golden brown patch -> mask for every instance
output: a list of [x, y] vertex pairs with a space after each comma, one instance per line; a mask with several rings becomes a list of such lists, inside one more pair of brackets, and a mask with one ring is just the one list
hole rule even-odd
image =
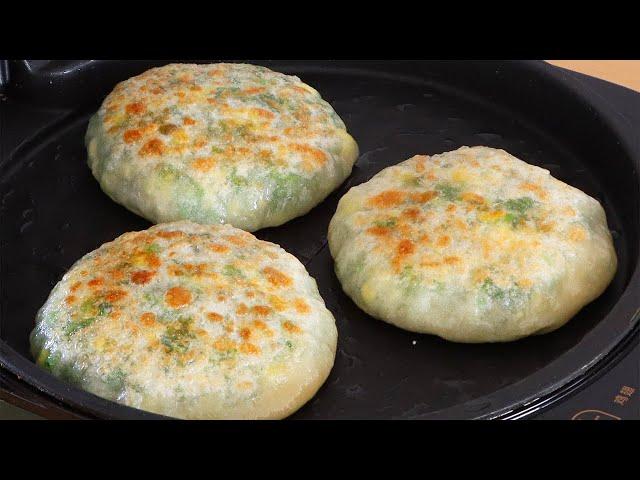
[[225, 245], [213, 243], [214, 244], [209, 244], [209, 249], [217, 253], [224, 253], [229, 251], [229, 247], [225, 246]]
[[493, 210], [495, 211], [484, 212], [480, 213], [478, 217], [481, 221], [494, 221], [498, 220], [506, 215], [506, 212], [502, 210]]
[[270, 330], [265, 322], [261, 320], [254, 320], [253, 323], [254, 327], [257, 329], [267, 333], [271, 333], [271, 330]]
[[468, 203], [475, 205], [481, 205], [485, 203], [485, 199], [482, 196], [472, 192], [465, 192], [461, 194], [461, 196], [462, 200]]
[[80, 287], [82, 283], [83, 282], [75, 282], [72, 286], [71, 284], [70, 291], [72, 292], [76, 292]]
[[263, 87], [252, 87], [243, 90], [243, 93], [249, 95], [261, 93], [265, 91], [265, 88]]
[[443, 262], [448, 265], [453, 265], [459, 263], [460, 263], [461, 259], [459, 257], [455, 256], [446, 256], [448, 257], [444, 257]]
[[132, 115], [139, 115], [145, 112], [146, 109], [144, 104], [141, 102], [136, 102], [128, 104], [127, 104], [125, 108], [126, 113]]
[[548, 222], [547, 222], [540, 224], [539, 229], [543, 232], [547, 233], [553, 230], [555, 223], [554, 221], [550, 221]]
[[110, 270], [109, 273], [110, 276], [114, 281], [118, 281], [124, 279], [125, 275], [125, 274], [124, 270], [117, 268]]
[[412, 241], [411, 241], [407, 239], [402, 239], [399, 243], [397, 247], [397, 254], [401, 256], [404, 256], [409, 255], [415, 252], [415, 246]]
[[190, 291], [182, 287], [177, 286], [169, 289], [165, 294], [165, 302], [173, 308], [178, 308], [187, 305], [191, 302], [192, 298]]
[[165, 135], [169, 135], [176, 131], [179, 127], [174, 124], [162, 124], [158, 129], [161, 134]]
[[123, 298], [127, 295], [127, 291], [116, 289], [118, 290], [113, 290], [109, 292], [105, 295], [105, 299], [110, 302], [116, 302]]
[[247, 238], [244, 236], [239, 234], [237, 235], [229, 235], [225, 237], [226, 239], [227, 240], [235, 245], [240, 246], [245, 246], [247, 243]]
[[[272, 119], [276, 116], [270, 111], [265, 109], [257, 108], [250, 108], [250, 113], [264, 119]], [[324, 159], [324, 152], [321, 152]]]
[[411, 201], [418, 203], [426, 203], [436, 197], [439, 194], [435, 191], [428, 191], [426, 192], [412, 193], [410, 196]]
[[420, 210], [414, 207], [410, 207], [412, 208], [405, 209], [402, 213], [401, 215], [406, 218], [411, 219], [409, 220], [416, 221], [420, 216]]
[[368, 201], [369, 204], [377, 208], [391, 208], [396, 206], [402, 203], [405, 199], [405, 195], [403, 192], [396, 190], [388, 190], [381, 193], [370, 198]]
[[236, 313], [239, 315], [243, 315], [247, 313], [249, 310], [245, 303], [240, 303], [236, 309]]
[[246, 327], [242, 328], [241, 328], [239, 333], [243, 340], [248, 340], [251, 336], [251, 329]]
[[168, 273], [173, 276], [180, 276], [184, 275], [184, 274], [183, 270], [179, 267], [175, 265], [169, 265], [167, 268]]
[[269, 302], [273, 309], [280, 312], [280, 311], [284, 311], [286, 308], [287, 304], [284, 300], [279, 297], [275, 295], [270, 295], [269, 298]]
[[540, 186], [529, 182], [525, 182], [520, 185], [520, 188], [524, 190], [530, 191], [536, 194], [539, 198], [544, 199], [546, 198], [547, 194], [545, 190]]
[[131, 281], [135, 284], [144, 284], [148, 283], [155, 274], [155, 272], [151, 271], [144, 270], [140, 270], [132, 273], [131, 277]]
[[247, 354], [256, 355], [260, 353], [260, 348], [255, 345], [251, 343], [247, 342], [246, 343], [242, 343], [240, 347], [240, 351], [245, 354]]
[[575, 210], [570, 206], [566, 206], [568, 207], [564, 207], [561, 211], [562, 214], [566, 216], [575, 216], [576, 214]]
[[300, 333], [303, 331], [296, 324], [288, 320], [283, 323], [283, 328], [289, 332], [292, 333]]
[[87, 283], [89, 287], [94, 288], [101, 286], [104, 284], [104, 280], [101, 278], [94, 278]]
[[210, 157], [198, 157], [191, 164], [194, 169], [203, 172], [207, 172], [214, 167], [216, 162], [214, 158]]
[[140, 320], [140, 321], [143, 325], [148, 327], [151, 326], [155, 324], [156, 318], [155, 314], [154, 314], [150, 312], [146, 312], [141, 315]]
[[196, 123], [196, 121], [191, 118], [187, 116], [183, 118], [183, 124], [186, 125], [195, 125]]
[[457, 208], [455, 204], [450, 204], [446, 207], [446, 211], [449, 213], [452, 213], [456, 211], [456, 207]]
[[288, 147], [291, 151], [301, 154], [305, 158], [311, 160], [316, 166], [321, 166], [325, 163], [327, 159], [327, 155], [321, 150], [309, 146], [304, 144], [289, 144]]
[[180, 231], [160, 231], [156, 233], [157, 236], [161, 238], [168, 239], [174, 238], [181, 237], [185, 235], [184, 232]]
[[306, 314], [310, 312], [310, 307], [306, 302], [306, 301], [301, 298], [296, 298], [293, 303], [295, 309], [297, 313], [304, 314]]
[[223, 316], [215, 312], [207, 312], [207, 314], [206, 315], [209, 320], [213, 322], [220, 322], [223, 320]]
[[225, 351], [232, 350], [237, 348], [237, 343], [227, 337], [219, 337], [214, 343], [214, 348], [219, 351]]
[[292, 285], [293, 281], [289, 276], [276, 269], [272, 267], [265, 267], [262, 271], [265, 276], [266, 276], [268, 281], [273, 285], [277, 287], [286, 287]]
[[73, 295], [68, 295], [65, 299], [65, 303], [68, 305], [70, 305], [74, 303], [76, 299], [77, 298]]
[[140, 130], [136, 129], [129, 129], [131, 130], [126, 130], [123, 134], [123, 139], [125, 143], [129, 144], [139, 140], [142, 136], [142, 132]]
[[367, 228], [367, 233], [371, 234], [375, 236], [379, 236], [382, 237], [387, 236], [391, 233], [391, 229], [389, 227], [379, 226], [375, 226], [368, 229]]
[[574, 226], [570, 228], [568, 235], [570, 240], [574, 242], [579, 242], [584, 241], [586, 237], [586, 233], [584, 229], [578, 226]]
[[422, 234], [418, 239], [418, 243], [423, 244], [429, 244], [431, 240], [428, 234]]
[[451, 240], [449, 236], [445, 235], [444, 236], [440, 236], [437, 240], [436, 244], [440, 247], [444, 247], [448, 246], [451, 242]]
[[251, 312], [256, 315], [262, 316], [266, 316], [270, 314], [272, 310], [270, 307], [262, 305], [256, 305], [251, 308]]
[[533, 283], [530, 279], [524, 278], [522, 279], [521, 279], [516, 282], [518, 286], [525, 288], [528, 288], [532, 286], [533, 284]]
[[161, 140], [154, 138], [145, 143], [138, 153], [142, 156], [161, 155], [164, 153], [164, 148], [165, 150], [164, 144]]
[[145, 253], [145, 262], [149, 267], [156, 268], [160, 266], [161, 262], [158, 256], [154, 253]]

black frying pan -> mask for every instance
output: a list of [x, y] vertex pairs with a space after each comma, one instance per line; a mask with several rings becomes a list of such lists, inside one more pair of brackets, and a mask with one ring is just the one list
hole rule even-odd
[[[261, 230], [256, 235], [279, 244], [304, 262], [338, 323], [339, 341], [335, 366], [324, 387], [292, 418], [490, 418], [510, 416], [580, 377], [629, 334], [638, 320], [640, 274], [638, 270], [640, 183], [639, 115], [632, 118], [615, 112], [606, 100], [575, 76], [541, 62], [446, 62], [389, 61], [259, 62], [276, 70], [297, 75], [316, 88], [332, 104], [360, 145], [361, 154], [351, 177], [325, 201], [307, 215], [277, 228]], [[618, 273], [607, 291], [559, 331], [506, 344], [469, 345], [449, 343], [432, 336], [409, 333], [368, 317], [340, 290], [326, 242], [326, 229], [340, 197], [352, 186], [368, 180], [381, 169], [418, 153], [432, 154], [455, 149], [463, 145], [484, 145], [501, 148], [528, 162], [549, 169], [553, 175], [600, 200], [606, 211], [619, 259]], [[145, 229], [150, 224], [116, 204], [103, 194], [87, 167], [83, 138], [89, 117], [117, 82], [164, 62], [123, 61], [11, 62], [2, 63], [0, 197], [1, 220], [0, 237], [0, 365], [25, 381], [20, 388], [38, 390], [58, 400], [61, 410], [80, 416], [108, 418], [160, 418], [155, 415], [115, 404], [67, 385], [39, 369], [29, 356], [28, 337], [36, 312], [62, 274], [82, 255], [126, 231]], [[640, 95], [627, 92], [630, 112], [640, 113]]]

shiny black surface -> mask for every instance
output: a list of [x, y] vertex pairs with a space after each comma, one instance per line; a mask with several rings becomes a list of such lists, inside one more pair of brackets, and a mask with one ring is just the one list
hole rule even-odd
[[[361, 147], [361, 155], [351, 176], [334, 194], [307, 215], [278, 228], [259, 231], [258, 236], [280, 244], [307, 265], [339, 327], [339, 345], [335, 366], [324, 387], [292, 418], [469, 418], [502, 416], [560, 388], [583, 375], [630, 331], [640, 302], [638, 298], [638, 137], [638, 94], [626, 93], [628, 114], [621, 114], [589, 86], [553, 67], [528, 62], [266, 62], [277, 70], [296, 74], [319, 90], [338, 112]], [[351, 186], [364, 182], [383, 168], [419, 153], [431, 154], [454, 149], [462, 145], [485, 145], [502, 148], [526, 161], [550, 169], [552, 174], [602, 201], [613, 233], [620, 264], [615, 280], [603, 296], [580, 312], [569, 324], [555, 333], [501, 345], [462, 345], [403, 331], [367, 317], [341, 292], [326, 244], [326, 230], [339, 198]], [[89, 173], [82, 139], [88, 118], [116, 82], [150, 67], [150, 62], [55, 62], [32, 65], [31, 71], [13, 63], [1, 108], [4, 124], [0, 170], [0, 242], [0, 362], [29, 383], [48, 392], [83, 415], [125, 418], [153, 416], [113, 404], [56, 381], [33, 365], [28, 355], [28, 335], [36, 312], [55, 283], [78, 257], [126, 231], [147, 228], [150, 224], [109, 200]]]

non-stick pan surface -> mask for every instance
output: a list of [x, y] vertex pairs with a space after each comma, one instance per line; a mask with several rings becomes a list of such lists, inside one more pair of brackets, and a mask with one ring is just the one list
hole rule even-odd
[[[279, 244], [301, 260], [318, 283], [322, 295], [336, 319], [340, 336], [334, 371], [314, 398], [291, 418], [301, 419], [424, 418], [482, 418], [502, 416], [570, 382], [596, 363], [629, 332], [637, 320], [639, 284], [638, 261], [639, 232], [638, 121], [619, 114], [578, 80], [541, 62], [253, 62], [296, 75], [319, 90], [341, 116], [362, 150], [352, 175], [338, 190], [311, 212], [280, 227], [259, 231], [256, 236]], [[601, 297], [581, 311], [568, 325], [553, 333], [506, 344], [469, 345], [450, 343], [432, 336], [409, 333], [367, 316], [343, 293], [334, 274], [325, 234], [340, 197], [352, 186], [365, 182], [380, 170], [417, 154], [432, 154], [455, 149], [463, 145], [484, 145], [501, 148], [528, 162], [549, 169], [554, 176], [588, 193], [604, 204], [619, 259], [619, 269], [613, 283]], [[109, 402], [60, 382], [34, 365], [28, 352], [28, 338], [37, 311], [56, 282], [77, 258], [125, 232], [147, 228], [149, 223], [113, 202], [103, 193], [87, 167], [83, 138], [89, 117], [116, 83], [161, 62], [71, 61], [4, 64], [5, 89], [0, 101], [2, 142], [0, 173], [1, 231], [0, 364], [34, 386], [83, 414], [107, 418], [156, 418], [150, 414]]]

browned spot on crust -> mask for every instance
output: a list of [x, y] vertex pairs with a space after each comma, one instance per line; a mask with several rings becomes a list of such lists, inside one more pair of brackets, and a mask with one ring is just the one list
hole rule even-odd
[[101, 278], [94, 278], [87, 283], [89, 287], [94, 288], [101, 286], [104, 284], [104, 280]]
[[156, 321], [156, 315], [150, 312], [146, 312], [141, 315], [140, 320], [140, 321], [143, 325], [148, 327], [154, 325]]
[[209, 320], [213, 322], [220, 322], [223, 320], [223, 316], [215, 312], [208, 312], [206, 315], [208, 319]]
[[123, 134], [123, 139], [125, 143], [129, 144], [139, 140], [142, 136], [142, 132], [140, 130], [136, 129], [129, 129], [131, 130], [126, 130]]
[[77, 298], [73, 295], [68, 295], [65, 299], [65, 303], [68, 305], [70, 305], [74, 303], [76, 299]]
[[227, 337], [219, 337], [214, 343], [214, 348], [219, 351], [225, 351], [232, 350], [237, 348], [237, 343]]
[[185, 235], [184, 232], [180, 231], [160, 231], [156, 233], [157, 236], [161, 238], [168, 239], [180, 237], [182, 237]]
[[420, 211], [419, 209], [414, 207], [410, 207], [410, 208], [404, 210], [401, 215], [404, 217], [414, 221], [418, 220], [420, 217]]
[[109, 292], [105, 295], [105, 299], [110, 302], [114, 302], [118, 301], [123, 298], [127, 295], [127, 291], [116, 289], [118, 290], [113, 290]]
[[247, 354], [256, 355], [260, 353], [260, 348], [253, 344], [248, 342], [244, 343], [242, 343], [240, 347], [240, 351], [245, 354]]
[[292, 333], [300, 333], [302, 330], [294, 323], [288, 320], [283, 323], [283, 328], [289, 332]]
[[71, 284], [70, 291], [72, 292], [76, 292], [80, 287], [82, 283], [80, 282], [75, 282], [72, 286]]
[[263, 87], [253, 87], [243, 90], [243, 93], [248, 95], [261, 93], [265, 91], [265, 88]]
[[186, 125], [195, 125], [196, 123], [196, 121], [191, 118], [187, 116], [183, 118], [183, 124]]
[[224, 253], [228, 251], [229, 251], [229, 247], [225, 246], [226, 245], [218, 244], [214, 243], [209, 245], [209, 249], [217, 253]]
[[132, 273], [131, 277], [131, 281], [135, 284], [144, 284], [148, 283], [155, 274], [155, 272], [151, 271], [144, 270], [140, 270]]
[[439, 194], [435, 191], [429, 191], [425, 192], [413, 193], [409, 196], [413, 202], [420, 203], [425, 203], [431, 200], [437, 196]]
[[165, 135], [169, 135], [177, 130], [179, 127], [174, 124], [162, 124], [158, 129], [161, 134]]
[[437, 240], [436, 244], [440, 247], [444, 247], [448, 246], [451, 242], [451, 240], [449, 236], [445, 235], [444, 236], [440, 236]]
[[472, 192], [464, 192], [461, 196], [462, 200], [468, 203], [475, 205], [481, 205], [485, 203], [485, 199], [481, 196]]
[[146, 109], [144, 104], [141, 102], [133, 102], [135, 103], [130, 103], [126, 105], [125, 110], [127, 114], [134, 115], [139, 115], [144, 113]]
[[110, 278], [111, 277], [114, 281], [118, 281], [124, 279], [125, 275], [125, 273], [122, 269], [118, 268], [115, 268], [109, 271]]
[[161, 140], [154, 138], [145, 143], [138, 153], [142, 156], [161, 155], [164, 153], [164, 144]]
[[191, 164], [194, 169], [203, 172], [207, 172], [215, 166], [216, 162], [214, 158], [210, 157], [198, 157]]
[[423, 244], [427, 244], [431, 242], [429, 235], [425, 234], [422, 234], [418, 239], [418, 243]]
[[446, 211], [449, 213], [452, 213], [456, 211], [456, 207], [457, 208], [455, 204], [450, 204], [446, 207]]
[[405, 193], [397, 190], [389, 190], [381, 192], [381, 193], [370, 198], [368, 202], [371, 205], [377, 208], [390, 208], [396, 206], [400, 204], [404, 201], [405, 197]]
[[[256, 115], [261, 118], [268, 119], [272, 119], [276, 116], [270, 111], [265, 109], [257, 108], [253, 108], [250, 110], [252, 114]], [[322, 152], [318, 150], [322, 154], [322, 158], [326, 157], [325, 156], [324, 152]]]
[[546, 198], [547, 194], [545, 190], [540, 186], [532, 183], [530, 182], [525, 182], [520, 185], [520, 188], [524, 190], [530, 191], [536, 194], [539, 198], [544, 199]]
[[265, 267], [262, 271], [272, 285], [279, 287], [283, 287], [290, 286], [293, 282], [291, 278], [287, 275], [272, 267]]
[[368, 229], [367, 228], [367, 233], [371, 234], [375, 236], [383, 237], [387, 236], [391, 233], [391, 229], [389, 227], [379, 226], [375, 226]]
[[247, 238], [244, 236], [240, 234], [236, 235], [229, 235], [225, 237], [228, 241], [236, 245], [241, 246], [245, 246], [247, 243]]
[[414, 253], [415, 249], [415, 246], [412, 241], [411, 241], [407, 239], [402, 239], [399, 243], [397, 247], [397, 254], [403, 256], [408, 255]]
[[251, 329], [246, 327], [242, 328], [241, 328], [239, 333], [242, 339], [247, 340], [251, 337]]
[[310, 307], [306, 302], [306, 301], [301, 298], [296, 298], [293, 303], [295, 309], [297, 313], [304, 314], [306, 314], [310, 312]]
[[551, 221], [543, 223], [539, 227], [542, 232], [548, 232], [552, 231], [555, 225], [555, 222]]
[[284, 300], [279, 297], [275, 295], [271, 295], [270, 297], [269, 295], [269, 302], [272, 307], [277, 311], [284, 311], [286, 308], [287, 304]]
[[247, 313], [248, 313], [249, 310], [245, 303], [240, 303], [236, 309], [236, 313], [239, 315], [243, 315]]
[[160, 266], [161, 262], [158, 256], [154, 253], [146, 253], [145, 256], [145, 260], [146, 264], [150, 267], [156, 268]]
[[580, 242], [584, 240], [585, 240], [586, 236], [585, 230], [581, 227], [577, 226], [573, 226], [569, 231], [568, 235], [570, 240], [574, 242]]
[[168, 290], [165, 295], [165, 302], [173, 308], [178, 308], [186, 305], [190, 303], [192, 298], [191, 293], [186, 289], [182, 287], [176, 286], [178, 287], [173, 287]]
[[455, 256], [448, 256], [443, 259], [443, 262], [448, 265], [453, 265], [459, 263], [461, 261], [459, 257]]
[[256, 315], [262, 316], [266, 316], [272, 312], [272, 310], [270, 307], [262, 305], [256, 305], [251, 308], [252, 313]]

